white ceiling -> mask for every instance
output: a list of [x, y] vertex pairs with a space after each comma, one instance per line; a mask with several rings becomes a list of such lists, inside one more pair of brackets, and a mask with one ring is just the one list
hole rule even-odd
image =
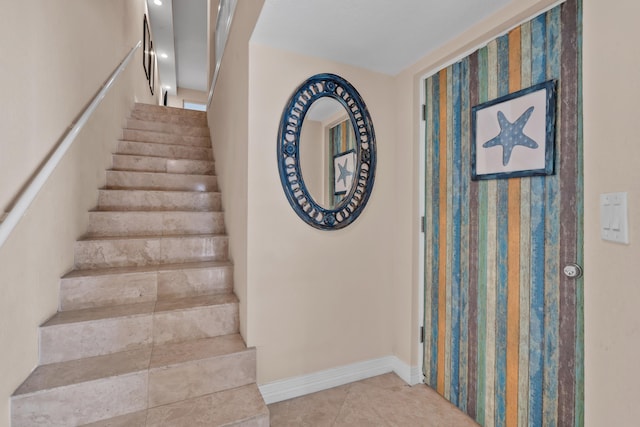
[[251, 41], [294, 52], [336, 61], [391, 75], [395, 75], [421, 58], [512, 1], [516, 0], [292, 0], [266, 0], [253, 35]]
[[197, 90], [204, 92], [208, 91], [208, 48], [207, 32], [208, 11], [207, 0], [175, 0], [173, 4], [174, 32], [175, 40], [177, 85], [181, 88]]
[[[153, 0], [147, 0], [148, 9], [154, 47], [157, 57], [160, 82], [164, 90], [169, 87], [168, 91], [170, 95], [176, 95], [177, 87], [204, 91], [208, 91], [208, 43], [207, 38], [208, 0], [162, 0], [160, 5]], [[166, 54], [166, 59], [161, 55]]]
[[[251, 39], [252, 42], [306, 55], [323, 58], [391, 75], [395, 75], [488, 16], [515, 0], [266, 0]], [[163, 4], [159, 6], [152, 0], [147, 0], [156, 54], [167, 53], [166, 59], [157, 56], [161, 85], [171, 87], [169, 93], [175, 95], [176, 87], [208, 91], [207, 0], [161, 0]]]

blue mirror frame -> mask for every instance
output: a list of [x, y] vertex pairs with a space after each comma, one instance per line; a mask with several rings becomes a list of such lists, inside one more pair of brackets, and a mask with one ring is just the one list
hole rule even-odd
[[[376, 158], [375, 135], [371, 118], [365, 104], [360, 95], [350, 83], [341, 77], [333, 74], [322, 73], [312, 76], [304, 82], [294, 91], [283, 112], [279, 128], [277, 152], [279, 173], [282, 185], [288, 201], [298, 216], [312, 227], [323, 230], [335, 230], [343, 228], [355, 221], [366, 205], [371, 193], [375, 178]], [[332, 209], [327, 209], [318, 204], [310, 195], [301, 172], [300, 161], [300, 134], [305, 117], [314, 101], [325, 97], [332, 98], [339, 102], [347, 111], [355, 132], [356, 142], [356, 165], [352, 187], [341, 202]]]

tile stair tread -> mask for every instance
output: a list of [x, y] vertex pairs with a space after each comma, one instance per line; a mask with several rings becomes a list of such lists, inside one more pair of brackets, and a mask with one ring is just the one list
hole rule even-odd
[[115, 353], [38, 366], [15, 392], [14, 397], [31, 394], [55, 388], [117, 376], [142, 371], [148, 369], [153, 346], [147, 345], [136, 349]]
[[107, 306], [64, 311], [58, 312], [45, 322], [41, 327], [52, 327], [77, 323], [98, 321], [102, 320], [150, 315], [157, 313], [173, 311], [180, 311], [231, 304], [235, 304], [239, 302], [238, 298], [231, 292], [226, 292], [217, 294], [177, 298], [165, 298], [154, 301], [138, 303]]
[[252, 384], [239, 387], [156, 407], [85, 425], [80, 427], [167, 427], [231, 427], [235, 425], [248, 426], [251, 420], [263, 420], [255, 425], [261, 427], [269, 425], [269, 411], [262, 398], [256, 384]]
[[135, 103], [134, 107], [134, 111], [144, 111], [149, 112], [149, 111], [183, 116], [206, 117], [206, 112], [195, 110], [191, 110], [177, 107], [165, 106], [143, 103]]
[[87, 212], [96, 213], [110, 213], [143, 214], [141, 213], [148, 214], [146, 213], [155, 214], [176, 214], [199, 215], [209, 215], [207, 214], [220, 215], [225, 213], [223, 211], [211, 210], [200, 210], [196, 211], [192, 210], [176, 209], [158, 209], [151, 211], [147, 210], [135, 209], [129, 209], [125, 210], [119, 209], [102, 209], [98, 208], [90, 210]]
[[[183, 137], [192, 138], [198, 138], [203, 139], [202, 144], [174, 144], [177, 145], [183, 145], [190, 146], [211, 148], [211, 144], [208, 136], [197, 136], [176, 134], [165, 132], [153, 130], [143, 129], [138, 129], [126, 127], [122, 129], [125, 131], [140, 132], [161, 135], [165, 135], [174, 136], [177, 138]], [[147, 142], [143, 139], [137, 139], [134, 141], [143, 142]], [[166, 142], [150, 141], [148, 142], [160, 143], [164, 144]], [[154, 135], [151, 135], [152, 138]]]
[[211, 177], [216, 175], [211, 174], [205, 174], [183, 173], [160, 172], [146, 171], [140, 171], [132, 170], [124, 171], [111, 169], [106, 172], [125, 172], [129, 174], [144, 175], [142, 174], [160, 176], [158, 175], [183, 176], [191, 176]]
[[235, 304], [239, 303], [237, 296], [232, 292], [208, 295], [177, 298], [159, 298], [155, 304], [155, 313], [186, 310], [203, 307]]
[[154, 311], [155, 301], [109, 306], [82, 309], [56, 312], [51, 318], [41, 325], [41, 328], [63, 325], [67, 325], [73, 323], [89, 322], [110, 319], [123, 318], [127, 318], [139, 316], [152, 315]]
[[197, 212], [208, 211], [222, 211], [221, 198], [221, 193], [218, 191], [192, 191], [186, 190], [164, 189], [143, 190], [132, 188], [121, 189], [101, 188], [99, 191], [99, 203], [95, 210], [98, 211], [130, 211], [128, 210], [149, 212], [171, 210], [175, 206], [179, 209]]
[[25, 396], [49, 390], [55, 388], [114, 377], [152, 369], [161, 369], [165, 367], [219, 357], [223, 357], [247, 351], [255, 351], [255, 348], [247, 348], [240, 334], [232, 334], [206, 338], [194, 339], [180, 342], [157, 345], [143, 345], [135, 349], [103, 355], [43, 365], [38, 366], [32, 373], [14, 393], [14, 397]]
[[[187, 125], [169, 124], [170, 125], [163, 124], [150, 120], [137, 119], [133, 118], [129, 118], [124, 129], [133, 130], [149, 130], [168, 134], [196, 136], [210, 136], [209, 128], [206, 126], [193, 125], [191, 126]], [[191, 135], [188, 133], [197, 127], [199, 134]]]
[[[160, 150], [167, 148], [175, 148], [178, 150], [194, 150], [191, 152], [199, 152], [201, 155], [203, 150], [206, 154], [206, 158], [197, 158], [195, 159], [188, 157], [181, 156], [177, 154], [172, 155], [171, 159], [182, 160], [209, 160], [214, 161], [213, 157], [213, 152], [211, 148], [173, 144], [167, 144], [152, 142], [146, 142], [127, 140], [122, 139], [118, 141], [133, 144], [143, 144], [149, 146], [158, 148]], [[127, 155], [125, 154], [133, 155], [153, 157], [167, 158], [167, 156], [156, 155], [147, 153], [132, 153], [117, 148], [113, 154]]]
[[228, 426], [238, 425], [247, 426], [249, 421], [260, 419], [264, 420], [255, 426], [269, 426], [269, 411], [263, 400], [257, 385], [253, 383], [248, 385], [185, 400], [154, 408], [148, 409], [146, 427], [158, 427], [162, 426], [183, 427]]
[[228, 238], [227, 234], [219, 234], [205, 233], [203, 234], [191, 234], [187, 235], [183, 234], [171, 235], [159, 235], [137, 236], [85, 236], [77, 240], [77, 242], [106, 241], [124, 240], [128, 241], [135, 240], [151, 240], [174, 239], [184, 239], [207, 238], [211, 237], [216, 238]]
[[215, 164], [215, 161], [210, 159], [193, 159], [179, 158], [164, 156], [157, 156], [142, 154], [138, 154], [120, 153], [116, 152], [112, 155], [123, 157], [138, 158], [144, 158], [161, 159], [169, 161], [192, 162], [212, 164]]
[[231, 261], [204, 261], [199, 262], [164, 264], [134, 267], [120, 267], [97, 269], [74, 270], [66, 274], [63, 278], [93, 277], [110, 275], [131, 274], [153, 272], [159, 271], [162, 272], [175, 270], [176, 271], [191, 269], [200, 269], [213, 268], [232, 267]]
[[212, 194], [216, 195], [220, 195], [222, 193], [219, 191], [205, 191], [183, 190], [170, 189], [162, 190], [148, 190], [132, 188], [120, 189], [103, 188], [105, 187], [99, 189], [99, 191], [111, 191], [134, 192], [157, 193], [163, 194], [161, 193], [182, 193], [203, 195]]
[[[215, 163], [215, 160], [209, 157], [205, 158], [194, 158], [175, 156], [168, 157], [167, 155], [159, 155], [144, 153], [139, 154], [120, 151], [117, 151], [111, 154], [122, 156], [142, 157], [146, 157], [156, 159], [162, 159], [184, 161], [212, 162]], [[154, 143], [148, 143], [137, 141], [122, 141], [127, 142], [139, 144], [156, 144]], [[195, 147], [191, 147], [199, 150], [201, 148]], [[162, 144], [167, 146], [171, 144], [169, 144]], [[187, 146], [183, 147], [191, 148]]]
[[[125, 168], [112, 168], [108, 171], [119, 172], [127, 172], [127, 173], [131, 172], [152, 173], [162, 173], [170, 175], [177, 175], [181, 176], [190, 175], [211, 176], [215, 177], [218, 176], [214, 173], [200, 174], [195, 174], [187, 172], [159, 172], [148, 170], [129, 169]], [[125, 187], [128, 188], [130, 187]]]
[[[115, 155], [125, 157], [132, 157], [145, 158], [147, 157], [155, 159], [164, 159], [169, 161], [173, 160], [177, 160], [185, 162], [198, 162], [215, 163], [214, 160], [206, 159], [178, 159], [174, 157], [164, 156], [158, 156], [142, 154], [138, 154], [120, 153], [116, 152], [112, 154]], [[139, 141], [130, 141], [133, 142], [141, 142]]]
[[151, 355], [149, 368], [152, 369], [188, 362], [229, 355], [254, 349], [248, 349], [240, 334], [237, 333], [228, 335], [171, 343], [154, 346]]

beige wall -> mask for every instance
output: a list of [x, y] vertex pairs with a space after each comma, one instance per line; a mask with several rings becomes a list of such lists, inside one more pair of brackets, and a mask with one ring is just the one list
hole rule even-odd
[[[144, 2], [127, 0], [77, 1], [66, 0], [53, 2], [27, 0], [7, 3], [2, 12], [6, 18], [0, 28], [0, 79], [3, 83], [0, 122], [0, 206], [4, 207], [14, 198], [72, 121], [141, 36]], [[123, 121], [135, 101], [152, 102], [142, 66], [142, 53], [140, 48], [125, 72], [79, 136], [12, 234], [0, 250], [0, 411], [0, 426], [8, 426], [10, 395], [37, 364], [38, 346], [37, 326], [57, 311], [59, 279], [73, 265], [73, 242], [85, 229], [88, 209], [95, 205], [98, 187], [104, 183], [104, 171], [110, 164], [110, 150], [120, 135]]]
[[225, 57], [219, 73], [217, 85], [208, 114], [208, 122], [210, 126], [219, 185], [222, 192], [223, 207], [225, 211], [225, 226], [230, 237], [230, 256], [234, 264], [234, 290], [240, 301], [240, 313], [241, 333], [247, 341], [247, 259], [248, 153], [249, 69], [249, 39], [265, 0], [239, 1], [227, 44]]
[[[258, 382], [263, 383], [390, 355], [392, 351], [391, 311], [388, 304], [393, 292], [392, 266], [391, 262], [395, 224], [393, 220], [394, 176], [393, 152], [398, 148], [394, 132], [394, 111], [392, 77], [324, 60], [293, 54], [252, 43], [250, 59], [248, 199], [247, 276], [248, 310], [248, 344], [258, 346]], [[378, 159], [374, 189], [368, 204], [359, 218], [345, 229], [334, 231], [319, 231], [304, 223], [289, 205], [280, 182], [276, 158], [277, 134], [282, 111], [294, 89], [307, 78], [321, 72], [333, 73], [343, 76], [360, 92], [371, 114], [376, 134]]]
[[[640, 358], [640, 319], [639, 315], [640, 289], [636, 267], [640, 258], [640, 156], [638, 106], [640, 95], [640, 59], [637, 42], [640, 38], [640, 30], [635, 19], [640, 13], [640, 3], [634, 0], [621, 0], [614, 2], [584, 0], [584, 68], [585, 202], [585, 336], [586, 393], [585, 402], [587, 426], [626, 426], [637, 425], [640, 418], [640, 370], [637, 365]], [[619, 191], [628, 192], [630, 239], [629, 246], [602, 241], [599, 232], [599, 194]]]

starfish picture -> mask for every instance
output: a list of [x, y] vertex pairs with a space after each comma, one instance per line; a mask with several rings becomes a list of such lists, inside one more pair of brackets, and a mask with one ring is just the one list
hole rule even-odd
[[523, 146], [528, 148], [535, 149], [539, 147], [538, 143], [523, 133], [523, 129], [535, 109], [531, 105], [513, 124], [507, 119], [502, 111], [498, 111], [497, 116], [500, 127], [500, 133], [494, 138], [484, 143], [481, 147], [489, 148], [501, 145], [503, 150], [503, 167], [509, 163], [513, 149], [517, 146]]
[[347, 179], [348, 177], [353, 175], [353, 172], [349, 170], [347, 166], [349, 158], [346, 158], [343, 165], [338, 162], [339, 172], [339, 176], [336, 182], [343, 181], [344, 186], [348, 185], [347, 184]]

